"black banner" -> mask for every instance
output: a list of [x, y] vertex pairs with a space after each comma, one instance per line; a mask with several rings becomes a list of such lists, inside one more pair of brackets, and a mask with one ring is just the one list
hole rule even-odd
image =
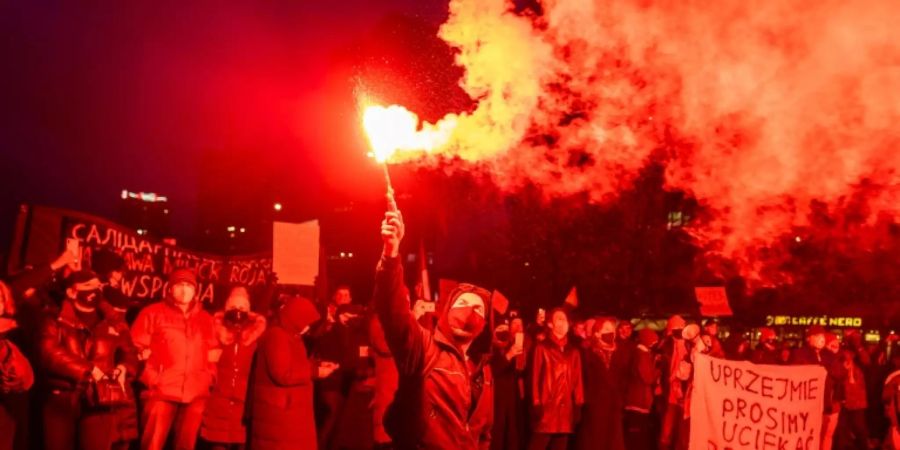
[[247, 287], [255, 304], [266, 300], [275, 281], [272, 270], [272, 258], [270, 253], [227, 257], [188, 250], [139, 235], [136, 231], [100, 218], [83, 213], [44, 207], [22, 207], [10, 261], [11, 271], [49, 262], [65, 248], [66, 238], [77, 238], [83, 247], [82, 264], [85, 269], [98, 269], [98, 260], [113, 253], [123, 258], [125, 269], [121, 289], [126, 295], [143, 303], [148, 303], [162, 298], [165, 294], [168, 275], [175, 269], [188, 268], [196, 272], [199, 283], [197, 297], [209, 308], [221, 307], [228, 289], [236, 285], [243, 285]]

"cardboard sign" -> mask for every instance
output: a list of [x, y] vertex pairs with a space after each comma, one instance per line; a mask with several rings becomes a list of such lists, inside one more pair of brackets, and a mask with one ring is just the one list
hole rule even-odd
[[824, 368], [816, 365], [790, 366], [758, 365], [747, 362], [724, 360], [697, 353], [695, 361], [693, 390], [690, 400], [690, 450], [716, 450], [746, 448], [780, 448], [818, 450], [822, 424], [826, 372]]
[[319, 264], [319, 224], [316, 220], [302, 223], [274, 222], [273, 229], [273, 271], [277, 275], [279, 284], [311, 286], [315, 284], [315, 279], [318, 274]]
[[733, 313], [728, 302], [727, 295], [724, 287], [695, 287], [695, 294], [700, 307], [700, 312], [702, 316], [713, 317], [732, 316]]

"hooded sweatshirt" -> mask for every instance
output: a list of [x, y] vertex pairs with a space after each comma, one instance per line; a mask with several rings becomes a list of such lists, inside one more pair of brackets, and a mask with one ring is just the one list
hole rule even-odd
[[[383, 257], [377, 269], [374, 297], [374, 305], [399, 372], [399, 384], [395, 399], [389, 408], [384, 422], [396, 449], [461, 450], [488, 449], [493, 415], [493, 394], [491, 374], [485, 358], [469, 358], [450, 334], [448, 313], [452, 305], [463, 294], [469, 292], [476, 294], [484, 301], [486, 315], [490, 315], [490, 294], [483, 289], [461, 283], [439, 306], [438, 327], [433, 332], [422, 328], [411, 313], [400, 259]], [[490, 332], [490, 323], [483, 327]]]

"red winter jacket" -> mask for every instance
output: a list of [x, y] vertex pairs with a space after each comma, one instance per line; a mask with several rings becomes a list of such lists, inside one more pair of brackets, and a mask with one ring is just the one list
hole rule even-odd
[[565, 337], [561, 342], [551, 335], [535, 347], [532, 370], [532, 395], [534, 410], [533, 431], [539, 433], [573, 433], [578, 412], [584, 403], [581, 355], [580, 350]]
[[[384, 421], [397, 450], [472, 450], [489, 448], [493, 414], [493, 388], [489, 366], [482, 362], [475, 364], [469, 362], [459, 349], [437, 328], [433, 332], [422, 328], [410, 312], [407, 290], [403, 283], [403, 271], [399, 259], [383, 257], [378, 266], [374, 296], [375, 307], [400, 376], [398, 389]], [[451, 294], [447, 301], [442, 303], [441, 316], [445, 315], [455, 296]], [[491, 311], [486, 299], [486, 311]]]
[[151, 397], [181, 403], [189, 403], [198, 398], [207, 397], [215, 376], [216, 364], [210, 361], [210, 351], [219, 347], [214, 334], [213, 318], [196, 302], [189, 308], [186, 314], [168, 299], [149, 305], [140, 312], [131, 329], [132, 338], [139, 351], [150, 350], [141, 379], [142, 383], [148, 388], [147, 394]]

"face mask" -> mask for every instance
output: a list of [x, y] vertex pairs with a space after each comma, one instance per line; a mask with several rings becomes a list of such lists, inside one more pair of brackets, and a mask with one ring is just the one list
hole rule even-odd
[[248, 325], [249, 319], [249, 313], [242, 310], [236, 309], [232, 309], [224, 312], [223, 322], [227, 328], [235, 329], [239, 329], [243, 328]]
[[464, 307], [459, 307], [451, 308], [448, 313], [448, 322], [454, 334], [460, 337], [470, 338], [476, 336], [482, 331], [485, 322], [483, 317], [475, 312], [474, 307], [468, 306]]
[[87, 291], [78, 291], [76, 295], [76, 301], [80, 306], [91, 308], [96, 307], [100, 300], [101, 296], [99, 290], [91, 290]]
[[615, 343], [615, 334], [613, 333], [605, 333], [600, 335], [600, 341], [606, 344], [611, 345]]
[[676, 339], [682, 339], [683, 337], [682, 335], [683, 329], [677, 328], [679, 329], [673, 329], [672, 332], [672, 336]]
[[190, 285], [185, 285], [180, 288], [176, 288], [173, 295], [177, 303], [182, 304], [188, 304], [194, 299], [195, 293], [195, 288]]

